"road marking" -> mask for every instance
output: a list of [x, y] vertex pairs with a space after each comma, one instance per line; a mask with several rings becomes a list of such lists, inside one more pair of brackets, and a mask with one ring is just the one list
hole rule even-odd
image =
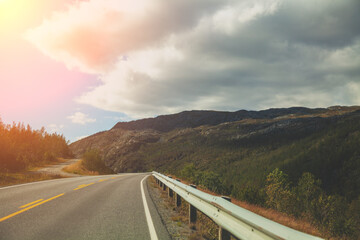
[[34, 204], [43, 200], [44, 199], [39, 199], [37, 200], [21, 206], [18, 208], [24, 208]]
[[93, 182], [89, 184], [83, 184], [78, 186], [77, 188], [73, 189], [74, 190], [78, 190], [91, 185], [96, 184]]
[[64, 195], [66, 193], [61, 193], [63, 194], [60, 194], [56, 196], [55, 196], [43, 201], [29, 207], [23, 209], [19, 211], [2, 218], [0, 218], [0, 222], [4, 221], [19, 214], [29, 210], [38, 206], [45, 203], [57, 198]]
[[141, 186], [141, 191], [143, 202], [144, 207], [145, 211], [146, 218], [150, 234], [151, 240], [158, 240], [158, 239], [154, 225], [151, 217], [149, 209], [146, 198], [144, 191], [143, 185], [143, 181], [149, 176], [145, 176], [142, 180], [140, 184]]
[[[75, 180], [73, 179], [77, 180], [77, 178], [85, 179], [90, 178], [100, 178], [104, 176], [81, 176], [77, 177], [69, 178], [55, 179], [39, 181], [32, 182], [28, 183], [13, 185], [4, 187], [0, 187], [0, 190], [2, 190], [19, 187], [36, 184], [43, 183], [51, 182], [55, 182], [56, 181], [61, 182], [66, 181], [64, 182]], [[124, 176], [131, 175], [135, 175], [139, 173], [121, 173], [119, 177]], [[0, 1], [1, 3], [1, 0]]]

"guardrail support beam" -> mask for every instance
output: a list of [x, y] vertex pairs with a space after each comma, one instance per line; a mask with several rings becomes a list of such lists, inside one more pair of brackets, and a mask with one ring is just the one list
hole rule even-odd
[[193, 206], [190, 204], [189, 205], [189, 222], [190, 224], [195, 223], [196, 223], [197, 217], [197, 209]]
[[181, 205], [181, 198], [179, 194], [175, 193], [176, 197], [175, 196], [175, 201], [176, 207], [182, 206]]
[[218, 231], [219, 235], [219, 240], [231, 240], [231, 234], [226, 230], [220, 227], [219, 228], [219, 233]]
[[[190, 204], [189, 205], [189, 218], [190, 224], [193, 223], [195, 223], [197, 219], [197, 209], [193, 206]], [[191, 187], [196, 189], [197, 188], [196, 185], [190, 184]]]
[[[231, 233], [224, 229], [219, 226], [219, 230], [218, 234], [219, 236], [219, 240], [231, 240]], [[221, 198], [222, 198], [230, 202], [231, 202], [231, 198], [226, 196], [221, 196]]]

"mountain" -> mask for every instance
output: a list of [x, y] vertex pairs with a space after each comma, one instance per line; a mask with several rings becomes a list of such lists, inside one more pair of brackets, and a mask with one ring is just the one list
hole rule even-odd
[[294, 108], [275, 109], [271, 109], [259, 111], [250, 111], [242, 110], [234, 112], [206, 111], [186, 111], [175, 114], [159, 116], [155, 118], [150, 118], [128, 122], [119, 122], [111, 129], [138, 130], [151, 129], [163, 132], [167, 132], [179, 128], [192, 128], [204, 125], [217, 125], [226, 122], [233, 122], [245, 119], [272, 119], [280, 116], [291, 115], [297, 115], [318, 114], [327, 112], [327, 109], [312, 109], [300, 107], [292, 107]]
[[146, 171], [154, 170], [163, 171], [179, 175], [186, 165], [193, 163], [199, 171], [211, 171], [220, 175], [228, 193], [235, 193], [246, 185], [263, 185], [266, 175], [274, 169], [279, 168], [287, 172], [292, 181], [296, 182], [303, 172], [310, 172], [322, 181], [323, 188], [328, 192], [340, 194], [352, 198], [358, 196], [360, 187], [359, 173], [360, 169], [360, 151], [358, 145], [360, 141], [360, 107], [336, 107], [311, 109], [299, 107], [258, 111], [249, 111], [243, 110], [235, 112], [201, 111], [187, 111], [176, 114], [168, 115], [128, 122], [119, 122], [110, 130], [98, 133], [71, 144], [70, 148], [78, 157], [89, 149], [96, 148], [102, 152], [105, 164], [117, 172]]
[[142, 172], [155, 170], [160, 172], [174, 175], [221, 194], [230, 196], [250, 203], [272, 208], [278, 211], [305, 219], [319, 228], [328, 238], [335, 239], [359, 239], [360, 205], [360, 107], [351, 107], [333, 106], [335, 107], [311, 109], [299, 107], [258, 111], [248, 111], [244, 110], [233, 112], [203, 111], [191, 111], [128, 122], [117, 123], [112, 129], [89, 136], [70, 145], [73, 152], [80, 157], [87, 150], [95, 148], [101, 151], [105, 164], [116, 172]]

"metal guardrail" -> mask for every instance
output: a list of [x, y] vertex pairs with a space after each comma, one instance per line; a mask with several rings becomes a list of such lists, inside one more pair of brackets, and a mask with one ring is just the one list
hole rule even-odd
[[[190, 204], [190, 210], [195, 208], [197, 209], [212, 219], [220, 228], [224, 233], [228, 232], [235, 237], [241, 239], [277, 239], [300, 240], [320, 240], [321, 238], [304, 233], [290, 228], [265, 218], [238, 206], [221, 197], [211, 195], [198, 190], [191, 186], [182, 183], [157, 172], [152, 172], [153, 176], [157, 179], [164, 189], [169, 188], [169, 195], [172, 196], [174, 191], [176, 194], [176, 201], [180, 201], [179, 196]], [[229, 237], [222, 238], [224, 237], [219, 236], [220, 239], [229, 239]], [[190, 222], [191, 220], [191, 211], [190, 213]]]

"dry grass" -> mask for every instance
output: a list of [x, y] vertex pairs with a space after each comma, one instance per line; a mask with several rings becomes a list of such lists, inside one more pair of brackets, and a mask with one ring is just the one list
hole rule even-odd
[[307, 221], [303, 219], [298, 219], [283, 213], [278, 212], [272, 209], [261, 207], [257, 205], [250, 204], [246, 202], [241, 201], [234, 199], [232, 199], [232, 203], [233, 203], [239, 206], [257, 214], [286, 226], [297, 230], [303, 232], [313, 235], [317, 236], [321, 236], [321, 234], [319, 230], [312, 225]]
[[28, 167], [27, 171], [28, 171], [32, 172], [37, 171], [45, 167], [62, 163], [69, 161], [69, 159], [60, 158], [56, 158], [56, 160], [52, 161], [50, 161], [44, 162], [36, 166], [32, 166]]
[[70, 173], [82, 175], [99, 175], [99, 172], [95, 171], [90, 171], [85, 168], [82, 163], [83, 160], [80, 160], [75, 163], [67, 166], [62, 169], [64, 171]]
[[[298, 219], [281, 212], [271, 209], [252, 204], [232, 198], [232, 203], [259, 215], [276, 222], [288, 227], [295, 229], [302, 232], [317, 236], [321, 236], [324, 237], [319, 230], [313, 225], [309, 222], [303, 219]], [[219, 194], [212, 192], [207, 189], [200, 187], [202, 186], [197, 186], [197, 189], [212, 195], [216, 196], [220, 196]], [[185, 184], [191, 184], [187, 181], [183, 181], [181, 178], [181, 182]], [[170, 175], [175, 179], [176, 179], [176, 176]], [[209, 235], [212, 235], [213, 230]]]
[[7, 186], [32, 182], [39, 181], [54, 179], [63, 178], [62, 176], [58, 175], [49, 174], [41, 173], [34, 173], [24, 172], [22, 173], [0, 173], [0, 186]]

